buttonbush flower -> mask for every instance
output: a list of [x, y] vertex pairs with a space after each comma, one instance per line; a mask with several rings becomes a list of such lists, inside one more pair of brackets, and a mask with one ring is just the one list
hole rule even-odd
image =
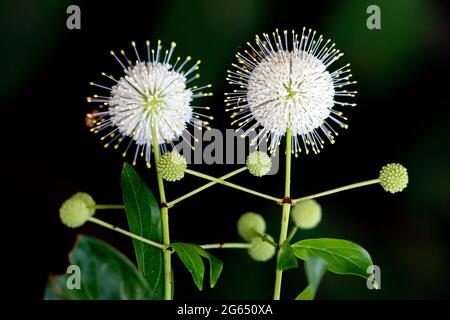
[[254, 152], [253, 152], [248, 156], [246, 161], [246, 165], [248, 169], [251, 174], [256, 176], [259, 177], [266, 175], [270, 170], [272, 166], [272, 159], [265, 153], [260, 151], [256, 151]]
[[[102, 75], [114, 83], [111, 87], [94, 83], [90, 84], [108, 92], [104, 95], [96, 95], [87, 98], [88, 102], [99, 103], [108, 109], [88, 115], [90, 120], [94, 119], [94, 126], [91, 131], [102, 134], [101, 140], [105, 141], [104, 147], [113, 146], [116, 150], [122, 142], [126, 141], [123, 156], [130, 152], [130, 146], [135, 145], [133, 164], [135, 164], [138, 156], [144, 157], [149, 167], [153, 143], [157, 143], [163, 151], [168, 150], [163, 142], [173, 145], [173, 141], [181, 137], [187, 141], [183, 136], [188, 125], [208, 127], [208, 121], [211, 117], [194, 110], [197, 109], [209, 109], [209, 107], [201, 107], [193, 105], [193, 99], [211, 95], [202, 91], [212, 85], [189, 87], [190, 83], [200, 76], [195, 73], [199, 68], [200, 60], [192, 64], [190, 55], [182, 61], [180, 57], [171, 59], [176, 45], [173, 41], [169, 49], [164, 51], [159, 40], [153, 48], [147, 40], [146, 45], [147, 50], [146, 61], [139, 55], [135, 42], [132, 42], [135, 60], [131, 60], [124, 51], [120, 49], [120, 56], [116, 55], [114, 51], [110, 52], [123, 69], [123, 74], [117, 79], [102, 72]], [[155, 127], [157, 141], [152, 141], [152, 127]]]
[[320, 205], [317, 201], [313, 200], [305, 200], [307, 201], [302, 201], [296, 204], [292, 209], [291, 213], [291, 217], [294, 223], [297, 228], [306, 229], [311, 229], [316, 227], [320, 223], [322, 215], [322, 210]]
[[382, 167], [380, 171], [379, 177], [380, 183], [384, 190], [391, 193], [395, 193], [403, 191], [406, 187], [409, 180], [407, 170], [405, 167], [398, 163], [391, 163]]
[[[264, 262], [269, 260], [274, 256], [276, 249], [272, 244], [264, 240], [263, 238], [259, 237], [254, 237], [251, 241], [251, 246], [248, 250], [248, 253], [252, 259], [253, 259], [260, 262]], [[269, 235], [265, 235], [266, 238], [272, 242], [275, 240]]]
[[159, 160], [158, 168], [163, 178], [168, 181], [173, 182], [180, 180], [184, 177], [184, 175], [187, 165], [186, 159], [175, 150], [164, 153]]
[[79, 227], [85, 223], [89, 217], [93, 216], [95, 212], [95, 206], [96, 204], [94, 200], [89, 194], [82, 192], [78, 192], [65, 201], [61, 206], [59, 210], [60, 218], [63, 223], [67, 226], [71, 228], [75, 228]]
[[324, 137], [334, 144], [334, 137], [338, 135], [332, 125], [336, 125], [346, 128], [345, 119], [341, 111], [335, 110], [336, 105], [344, 106], [356, 104], [337, 100], [342, 97], [354, 97], [357, 91], [348, 91], [343, 88], [357, 81], [351, 81], [349, 63], [333, 71], [329, 70], [330, 65], [343, 55], [330, 40], [325, 41], [322, 35], [317, 36], [315, 31], [303, 29], [301, 35], [285, 30], [282, 35], [276, 30], [271, 37], [265, 33], [262, 38], [256, 35], [256, 46], [247, 42], [248, 48], [237, 54], [238, 64], [233, 64], [234, 70], [228, 70], [228, 79], [230, 84], [238, 86], [238, 89], [226, 94], [227, 111], [233, 111], [231, 117], [236, 118], [232, 123], [243, 129], [243, 138], [256, 128], [263, 127], [251, 143], [262, 141], [264, 136], [270, 136], [270, 149], [273, 153], [289, 127], [292, 131], [293, 139], [293, 151], [296, 155], [304, 148], [307, 154], [310, 149], [316, 154], [323, 148]]
[[241, 237], [247, 241], [251, 241], [253, 238], [258, 236], [258, 234], [264, 234], [266, 230], [266, 224], [264, 218], [259, 214], [252, 212], [247, 212], [242, 215], [237, 222], [237, 226], [238, 232]]

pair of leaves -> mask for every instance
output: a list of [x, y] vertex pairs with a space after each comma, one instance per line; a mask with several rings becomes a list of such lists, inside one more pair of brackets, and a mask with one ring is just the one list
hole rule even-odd
[[203, 284], [205, 269], [204, 263], [202, 257], [209, 260], [210, 274], [210, 285], [212, 289], [215, 286], [223, 268], [223, 262], [218, 259], [199, 246], [194, 244], [186, 243], [182, 243], [180, 242], [171, 244], [171, 246], [178, 256], [182, 262], [191, 274], [195, 283], [199, 290], [203, 290]]
[[[304, 263], [305, 271], [309, 285], [296, 297], [296, 300], [313, 300], [321, 280], [326, 271], [326, 265], [325, 261], [318, 257], [314, 256], [309, 256]], [[298, 263], [295, 251], [289, 243], [285, 242], [280, 248], [280, 257], [277, 263], [277, 268], [281, 270], [286, 270], [296, 268], [298, 267]]]
[[[162, 244], [163, 239], [160, 212], [159, 207], [152, 193], [145, 183], [130, 165], [125, 164], [122, 175], [122, 184], [124, 203], [129, 225], [131, 232]], [[211, 287], [214, 287], [219, 277], [223, 267], [223, 263], [200, 247], [194, 244], [182, 243], [175, 243], [170, 246], [176, 252], [183, 263], [191, 273], [195, 283], [201, 291], [203, 287], [203, 281], [205, 268], [201, 257], [208, 259], [210, 264], [210, 281]], [[164, 274], [163, 255], [162, 250], [148, 245], [138, 240], [133, 240], [138, 265], [154, 295], [155, 299], [162, 299], [164, 295]]]
[[[45, 294], [45, 299], [164, 299], [164, 267], [162, 250], [133, 239], [133, 243], [139, 270], [126, 258], [119, 252], [102, 241], [87, 237], [80, 237], [70, 256], [70, 263], [80, 266], [82, 285], [82, 290], [68, 289], [67, 282], [69, 275], [64, 275], [50, 278]], [[160, 211], [154, 196], [145, 183], [130, 165], [124, 164], [121, 181], [125, 208], [130, 231], [135, 234], [159, 243], [163, 241]]]
[[[163, 252], [159, 249], [137, 240], [133, 240], [137, 263], [140, 271], [124, 256], [112, 247], [100, 240], [88, 237], [80, 237], [74, 249], [70, 255], [70, 262], [78, 266], [81, 272], [82, 289], [69, 289], [67, 283], [71, 275], [63, 275], [50, 278], [45, 293], [45, 299], [164, 299], [164, 273]], [[123, 169], [121, 182], [123, 191], [124, 203], [130, 231], [135, 234], [159, 243], [163, 242], [161, 219], [158, 203], [150, 190], [134, 169], [126, 163]], [[190, 272], [198, 288], [202, 291], [205, 268], [201, 257], [208, 259], [210, 264], [210, 285], [214, 287], [224, 266], [222, 262], [197, 245], [184, 243], [174, 243], [172, 247]]]
[[[124, 203], [130, 230], [133, 233], [162, 244], [163, 238], [160, 211], [157, 203], [152, 193], [145, 183], [134, 169], [129, 165], [125, 163], [122, 175], [122, 184]], [[214, 287], [219, 277], [223, 267], [223, 263], [200, 247], [194, 244], [182, 243], [175, 243], [170, 246], [176, 252], [183, 263], [191, 273], [194, 281], [198, 288], [202, 291], [205, 268], [201, 257], [208, 259], [210, 264], [210, 281], [211, 287]], [[156, 299], [162, 299], [164, 296], [164, 275], [163, 252], [159, 249], [146, 244], [137, 240], [133, 240], [138, 265]]]
[[[77, 240], [74, 248], [69, 255], [69, 260], [71, 264], [78, 267], [69, 274], [57, 276], [51, 276], [47, 284], [44, 295], [44, 299], [49, 300], [135, 300], [154, 299], [153, 293], [149, 288], [147, 283], [141, 274], [130, 260], [121, 253], [108, 244], [98, 239], [86, 236], [80, 236]], [[81, 288], [72, 288], [69, 284], [75, 284], [78, 280]]]
[[305, 261], [305, 269], [309, 284], [305, 289], [297, 298], [302, 300], [313, 299], [321, 279], [326, 270], [338, 274], [356, 275], [367, 279], [368, 275], [367, 268], [373, 264], [371, 257], [365, 249], [358, 245], [350, 241], [338, 239], [322, 238], [317, 239], [308, 239], [299, 241], [293, 244], [285, 243], [280, 249], [280, 258], [277, 265], [277, 269], [284, 270], [298, 267], [297, 258]]

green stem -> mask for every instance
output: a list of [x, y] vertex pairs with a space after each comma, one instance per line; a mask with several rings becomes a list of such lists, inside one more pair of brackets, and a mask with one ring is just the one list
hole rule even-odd
[[[290, 197], [290, 191], [291, 169], [291, 157], [292, 153], [291, 149], [292, 141], [292, 133], [290, 128], [287, 128], [286, 135], [286, 147], [285, 176], [285, 200], [289, 201]], [[291, 203], [287, 202], [283, 202], [282, 207], [282, 214], [281, 227], [279, 241], [279, 249], [285, 241], [287, 237], [287, 233], [289, 222], [289, 217], [290, 213]], [[274, 293], [274, 300], [279, 300], [281, 291], [282, 277], [283, 271], [276, 268], [276, 273]], [[280, 250], [278, 250], [277, 257], [277, 265], [280, 258]]]
[[[158, 169], [159, 157], [158, 143], [155, 125], [153, 122], [152, 127], [152, 141], [154, 158], [156, 170], [159, 192], [161, 205], [162, 204], [166, 204], [166, 199], [163, 179]], [[171, 252], [168, 250], [164, 250], [163, 257], [164, 261], [165, 287], [165, 300], [172, 300], [171, 258]], [[161, 214], [163, 234], [163, 242], [166, 247], [170, 247], [169, 221], [168, 216], [168, 209], [166, 205], [161, 207]]]
[[277, 243], [276, 243], [269, 238], [267, 234], [262, 234], [258, 232], [255, 231], [258, 237], [259, 237], [264, 241], [270, 244], [276, 248], [278, 247]]
[[134, 239], [136, 239], [150, 245], [164, 250], [166, 247], [165, 245], [155, 242], [132, 233], [119, 227], [113, 225], [103, 221], [94, 217], [90, 217], [89, 216], [88, 221], [92, 222], [101, 226], [115, 231], [130, 237]]
[[[167, 203], [168, 206], [171, 207], [177, 203], [178, 203], [202, 191], [218, 183], [219, 182], [210, 182], [206, 184], [182, 196], [178, 198]], [[247, 170], [247, 167], [242, 167], [223, 176], [218, 179], [225, 180], [246, 170]]]
[[125, 207], [124, 205], [120, 205], [104, 204], [96, 204], [95, 207], [95, 209], [124, 209]]
[[201, 248], [206, 249], [246, 249], [250, 248], [251, 244], [249, 243], [217, 243], [215, 244], [208, 244], [200, 245]]
[[214, 177], [201, 173], [188, 169], [186, 169], [185, 172], [194, 176], [208, 180], [217, 183], [222, 184], [229, 187], [258, 196], [279, 203], [282, 199], [277, 198], [266, 194], [255, 191], [251, 189], [240, 186], [223, 180], [219, 178]]
[[286, 241], [289, 242], [290, 242], [297, 232], [298, 230], [298, 228], [294, 226], [291, 230], [291, 231], [287, 237]]
[[337, 188], [326, 191], [311, 195], [303, 197], [298, 198], [293, 200], [294, 203], [320, 197], [339, 192], [347, 190], [356, 188], [370, 185], [379, 183], [381, 179], [371, 179], [373, 180], [369, 180], [352, 184]]

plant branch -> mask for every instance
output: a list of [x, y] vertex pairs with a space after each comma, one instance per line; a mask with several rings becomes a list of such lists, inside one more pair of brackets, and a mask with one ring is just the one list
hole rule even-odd
[[286, 241], [289, 242], [290, 242], [297, 232], [298, 231], [298, 227], [294, 226], [291, 230], [288, 236], [287, 237]]
[[201, 248], [206, 249], [247, 249], [251, 247], [251, 244], [249, 243], [216, 243], [214, 244], [208, 244], [200, 245]]
[[[286, 159], [285, 164], [285, 200], [290, 200], [290, 193], [291, 171], [291, 159], [292, 153], [291, 149], [292, 145], [292, 132], [290, 128], [287, 128], [286, 135], [286, 146], [285, 155]], [[280, 258], [280, 249], [283, 244], [286, 240], [288, 227], [289, 223], [289, 218], [291, 206], [291, 203], [283, 201], [282, 208], [282, 214], [281, 227], [279, 241], [279, 248], [277, 254], [277, 265]], [[279, 300], [280, 298], [283, 271], [276, 268], [276, 272], [274, 292], [274, 300]]]
[[214, 177], [198, 172], [188, 169], [186, 169], [185, 172], [194, 176], [208, 180], [217, 183], [236, 189], [245, 192], [279, 203], [282, 199], [278, 198], [262, 193], [253, 190], [248, 188], [243, 187], [233, 183], [228, 182], [218, 178]]
[[[218, 183], [218, 182], [213, 181], [215, 182], [210, 182], [178, 198], [167, 203], [167, 204], [169, 208], [176, 204], [210, 187]], [[246, 170], [247, 170], [247, 167], [242, 167], [223, 176], [218, 179], [225, 180]]]
[[109, 223], [103, 221], [94, 217], [89, 217], [87, 220], [91, 222], [120, 233], [130, 237], [137, 240], [141, 241], [145, 243], [163, 250], [166, 249], [166, 246], [162, 244], [153, 241], [142, 237], [132, 233], [119, 227], [113, 225]]
[[326, 191], [307, 196], [298, 198], [293, 200], [293, 204], [298, 202], [316, 198], [343, 191], [374, 184], [380, 183], [380, 179], [371, 179], [373, 180], [369, 180], [352, 184], [333, 189]]
[[124, 205], [120, 205], [118, 204], [114, 205], [110, 204], [96, 204], [95, 207], [96, 210], [109, 209], [124, 209], [125, 207]]
[[[152, 123], [152, 141], [154, 158], [155, 164], [158, 183], [159, 192], [160, 200], [161, 204], [166, 204], [166, 199], [163, 179], [159, 170], [158, 169], [159, 157], [158, 142], [157, 137], [156, 128], [154, 123]], [[165, 300], [172, 300], [172, 281], [171, 254], [169, 250], [164, 250], [163, 254], [164, 266]], [[166, 247], [170, 246], [169, 224], [168, 211], [167, 205], [161, 208], [161, 214], [163, 233], [163, 242]]]

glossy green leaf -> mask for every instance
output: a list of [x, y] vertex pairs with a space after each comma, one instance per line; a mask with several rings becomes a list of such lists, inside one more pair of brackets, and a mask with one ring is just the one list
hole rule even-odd
[[322, 238], [317, 239], [310, 239], [302, 240], [292, 245], [295, 255], [302, 260], [306, 260], [311, 256], [319, 257], [325, 261], [327, 269], [331, 272], [338, 274], [345, 274], [361, 276], [366, 279], [369, 276], [366, 271], [369, 266], [373, 264], [371, 257], [365, 249], [358, 245], [350, 241], [338, 239]]
[[296, 300], [313, 300], [314, 298], [321, 280], [326, 271], [326, 265], [325, 261], [318, 257], [314, 256], [310, 256], [304, 263], [305, 267], [305, 271], [309, 285], [297, 296]]
[[80, 271], [80, 288], [69, 289], [67, 283], [74, 274], [65, 274], [58, 276], [51, 276], [46, 287], [44, 295], [44, 299], [51, 300], [138, 300], [154, 298], [145, 280], [137, 269], [128, 258], [108, 244], [98, 239], [86, 236], [80, 236], [74, 248], [69, 255], [70, 264], [78, 266]]
[[280, 255], [277, 264], [277, 268], [280, 270], [286, 270], [298, 267], [298, 263], [295, 254], [294, 250], [291, 247], [289, 243], [284, 243], [280, 248]]
[[[159, 243], [163, 242], [161, 219], [158, 203], [150, 190], [134, 169], [130, 165], [125, 163], [123, 169], [121, 182], [122, 186], [124, 203], [130, 231], [135, 234]], [[134, 247], [138, 266], [153, 293], [155, 299], [163, 299], [164, 295], [164, 276], [163, 251], [133, 238]]]
[[223, 262], [218, 259], [197, 245], [188, 243], [174, 243], [170, 245], [175, 251], [180, 259], [186, 267], [191, 274], [195, 283], [199, 290], [203, 290], [203, 282], [205, 269], [203, 261], [201, 257], [203, 257], [209, 260], [210, 268], [210, 285], [212, 289], [217, 282], [223, 268]]

